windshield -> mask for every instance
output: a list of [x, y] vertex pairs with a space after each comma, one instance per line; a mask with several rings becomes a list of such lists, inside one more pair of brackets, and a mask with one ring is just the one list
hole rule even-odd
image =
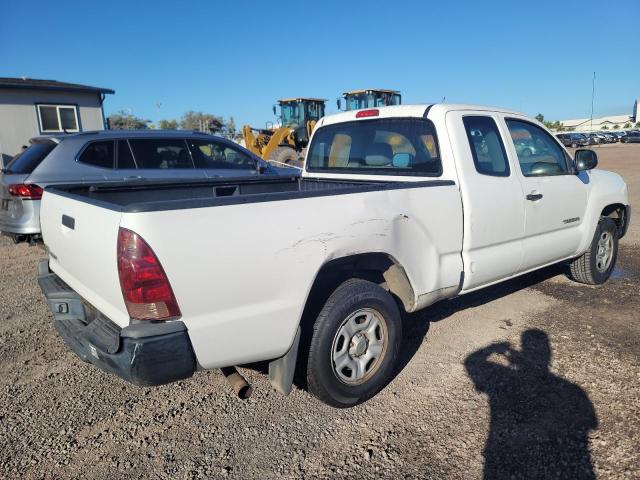
[[349, 96], [347, 103], [347, 110], [355, 110], [369, 108], [373, 106], [375, 100], [373, 94], [368, 94], [362, 93]]
[[303, 105], [300, 103], [285, 103], [281, 104], [281, 118], [283, 126], [294, 127], [300, 126], [304, 124], [304, 114]]
[[281, 117], [282, 125], [285, 126], [295, 128], [301, 126], [305, 126], [307, 121], [313, 120], [317, 121], [324, 116], [325, 107], [323, 102], [290, 102], [281, 104]]
[[307, 104], [307, 117], [306, 115], [307, 120], [313, 120], [317, 121], [324, 117], [324, 103], [315, 102]]
[[15, 156], [9, 162], [4, 171], [8, 173], [25, 174], [31, 174], [35, 169], [50, 152], [56, 147], [56, 143], [49, 141], [34, 143], [26, 149]]
[[310, 149], [307, 170], [338, 173], [343, 172], [386, 175], [406, 175], [439, 176], [442, 170], [434, 127], [429, 120], [416, 118], [388, 118], [383, 119], [347, 122], [322, 127], [315, 132]]
[[363, 93], [348, 95], [347, 104], [347, 110], [353, 110], [386, 106], [395, 105], [401, 105], [401, 98], [400, 94], [394, 93], [387, 93], [377, 92], [375, 93]]

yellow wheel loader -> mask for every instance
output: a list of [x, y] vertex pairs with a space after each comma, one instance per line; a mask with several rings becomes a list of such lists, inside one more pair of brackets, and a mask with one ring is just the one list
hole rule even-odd
[[[384, 89], [363, 89], [361, 90], [354, 90], [342, 93], [345, 103], [345, 108], [347, 111], [393, 105], [401, 105], [401, 96], [400, 91]], [[337, 99], [338, 110], [342, 110], [342, 99]]]
[[[280, 111], [280, 126], [261, 129], [257, 129], [245, 124], [243, 128], [245, 147], [265, 160], [297, 166], [301, 166], [304, 158], [304, 152], [307, 146], [312, 132], [318, 120], [324, 116], [326, 100], [315, 98], [290, 98], [278, 100]], [[276, 105], [273, 109], [274, 115], [277, 115]]]

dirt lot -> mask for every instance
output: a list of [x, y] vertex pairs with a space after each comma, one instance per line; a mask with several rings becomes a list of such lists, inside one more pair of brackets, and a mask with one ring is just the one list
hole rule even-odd
[[[402, 368], [393, 382], [370, 403], [348, 410], [334, 410], [319, 403], [299, 388], [287, 399], [271, 389], [265, 376], [249, 368], [243, 371], [257, 388], [249, 402], [235, 399], [219, 372], [200, 372], [187, 381], [152, 389], [135, 387], [79, 361], [60, 341], [35, 280], [35, 262], [44, 255], [41, 249], [0, 242], [0, 478], [375, 478], [482, 478], [517, 478], [640, 478], [640, 222], [637, 217], [622, 245], [617, 269], [610, 283], [598, 289], [571, 283], [556, 267], [438, 305], [406, 320]], [[633, 205], [640, 205], [640, 145], [611, 145], [598, 148], [602, 167], [620, 172], [630, 185]]]

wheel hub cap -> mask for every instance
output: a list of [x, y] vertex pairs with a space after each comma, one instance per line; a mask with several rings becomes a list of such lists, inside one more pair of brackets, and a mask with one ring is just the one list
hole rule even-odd
[[357, 357], [362, 356], [366, 352], [368, 345], [368, 341], [365, 335], [360, 333], [358, 333], [351, 338], [349, 351], [349, 355], [353, 357]]
[[605, 272], [609, 267], [611, 263], [613, 256], [613, 238], [610, 232], [602, 232], [598, 241], [596, 256], [596, 267], [599, 272]]
[[388, 337], [387, 325], [383, 316], [376, 310], [364, 307], [349, 315], [338, 329], [333, 341], [331, 356], [331, 360], [334, 373], [341, 381], [347, 384], [359, 384], [365, 382], [378, 370], [387, 351]]

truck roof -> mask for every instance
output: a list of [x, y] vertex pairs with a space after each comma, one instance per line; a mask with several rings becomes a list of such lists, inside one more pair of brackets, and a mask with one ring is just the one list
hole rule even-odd
[[[409, 104], [380, 107], [376, 107], [379, 112], [378, 118], [403, 117], [423, 117], [428, 108], [431, 114], [437, 114], [442, 115], [449, 111], [462, 110], [485, 111], [497, 112], [518, 115], [525, 115], [520, 112], [505, 109], [497, 107], [469, 104], [438, 103], [434, 104]], [[319, 121], [319, 126], [349, 121], [353, 121], [358, 110], [352, 110], [326, 116]]]

